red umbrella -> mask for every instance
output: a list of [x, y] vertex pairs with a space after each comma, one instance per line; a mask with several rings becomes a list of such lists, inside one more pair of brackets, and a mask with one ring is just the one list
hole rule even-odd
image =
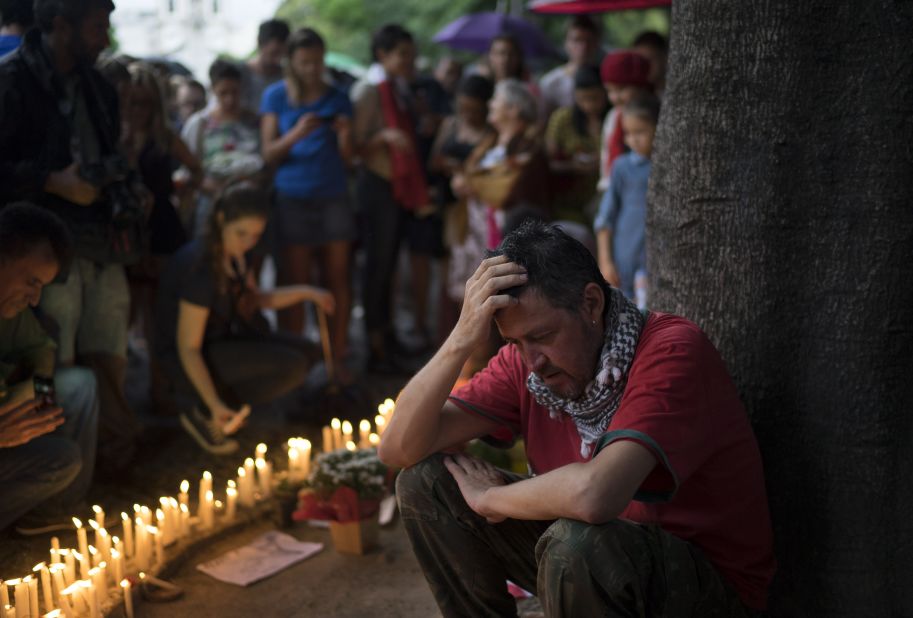
[[644, 9], [648, 8], [670, 6], [673, 0], [532, 0], [527, 7], [534, 12], [548, 14], [570, 14], [599, 13], [630, 9]]

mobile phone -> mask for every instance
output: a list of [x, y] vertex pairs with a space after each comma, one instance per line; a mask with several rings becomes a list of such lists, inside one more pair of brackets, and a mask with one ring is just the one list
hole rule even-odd
[[53, 378], [45, 375], [35, 374], [33, 378], [33, 386], [36, 398], [42, 401], [44, 406], [52, 406], [56, 405], [56, 393]]

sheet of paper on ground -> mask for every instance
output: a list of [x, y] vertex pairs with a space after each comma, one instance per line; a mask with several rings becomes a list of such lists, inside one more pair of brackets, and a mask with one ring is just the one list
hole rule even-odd
[[240, 547], [212, 560], [198, 565], [197, 569], [208, 575], [221, 581], [242, 586], [246, 586], [272, 575], [296, 563], [311, 557], [323, 549], [323, 544], [319, 543], [301, 542], [286, 534], [276, 531], [271, 531], [262, 535], [247, 545]]

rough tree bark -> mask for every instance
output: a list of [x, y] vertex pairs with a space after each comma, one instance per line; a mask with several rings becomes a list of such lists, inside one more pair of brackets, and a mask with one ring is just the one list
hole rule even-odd
[[699, 323], [720, 348], [748, 406], [764, 457], [779, 569], [771, 595], [772, 616], [913, 616], [913, 262], [913, 1], [754, 0], [749, 2], [678, 0], [673, 4], [670, 77], [658, 134], [648, 216], [649, 260], [653, 307], [682, 314]]

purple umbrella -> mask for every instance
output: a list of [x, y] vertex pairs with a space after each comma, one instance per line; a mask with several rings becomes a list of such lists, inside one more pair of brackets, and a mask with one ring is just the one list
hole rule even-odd
[[525, 57], [537, 57], [554, 55], [555, 51], [543, 32], [535, 25], [523, 19], [496, 12], [481, 12], [462, 16], [444, 27], [434, 36], [433, 41], [453, 48], [483, 53], [487, 51], [493, 38], [503, 34], [509, 34], [515, 37], [522, 46]]

